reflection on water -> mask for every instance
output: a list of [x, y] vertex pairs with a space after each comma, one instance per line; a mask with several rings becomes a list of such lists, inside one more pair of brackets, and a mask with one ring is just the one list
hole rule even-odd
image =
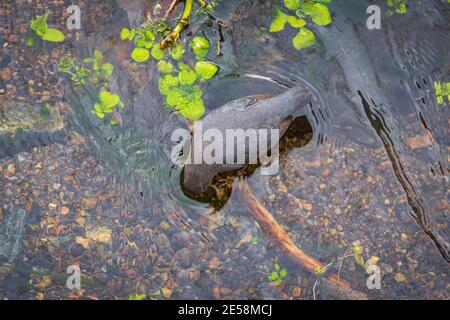
[[[313, 299], [312, 289], [316, 278], [290, 261], [255, 223], [232, 189], [238, 175], [218, 176], [206, 202], [188, 198], [180, 187], [180, 169], [170, 161], [172, 130], [189, 125], [163, 105], [158, 89], [154, 63], [136, 64], [128, 58], [132, 47], [118, 39], [121, 28], [129, 25], [129, 17], [136, 17], [135, 12], [111, 2], [81, 1], [82, 11], [88, 13], [83, 30], [69, 32], [64, 45], [47, 44], [36, 48], [26, 48], [22, 30], [31, 18], [47, 10], [53, 13], [50, 24], [62, 26], [63, 5], [45, 4], [33, 6], [24, 1], [8, 1], [0, 7], [1, 63], [2, 70], [0, 123], [1, 205], [0, 224], [11, 224], [14, 208], [26, 211], [24, 235], [17, 234], [12, 266], [0, 265], [0, 297], [13, 298], [125, 298], [134, 293], [145, 293], [148, 298], [273, 298]], [[330, 4], [334, 23], [316, 29], [317, 45], [300, 52], [291, 47], [292, 30], [274, 34], [266, 32], [272, 18], [274, 1], [219, 0], [215, 14], [229, 26], [223, 33], [222, 57], [210, 57], [221, 67], [219, 76], [204, 85], [204, 100], [208, 111], [236, 98], [254, 94], [276, 94], [303, 81], [309, 85], [315, 95], [305, 118], [300, 118], [283, 139], [280, 175], [267, 177], [240, 171], [253, 187], [256, 195], [301, 248], [324, 263], [336, 261], [355, 240], [362, 240], [366, 258], [377, 255], [383, 276], [381, 290], [367, 290], [365, 270], [348, 257], [342, 264], [342, 277], [371, 298], [447, 298], [449, 250], [447, 185], [448, 163], [448, 104], [437, 105], [432, 82], [449, 80], [449, 5], [441, 1], [412, 2], [406, 14], [383, 18], [382, 30], [366, 29], [366, 7], [373, 2], [386, 9], [384, 1], [335, 1]], [[57, 62], [67, 52], [81, 59], [90, 56], [96, 48], [116, 67], [108, 86], [124, 100], [123, 125], [111, 126], [90, 113], [98, 93], [94, 86], [75, 87], [54, 69]], [[69, 264], [79, 264], [85, 276], [108, 284], [73, 293], [57, 279]], [[282, 287], [272, 286], [267, 279], [275, 258], [289, 271]], [[215, 40], [218, 30], [208, 27], [204, 17], [193, 20], [186, 44], [198, 31]], [[13, 256], [0, 253], [2, 264]], [[327, 292], [319, 289], [319, 298], [327, 298]]]

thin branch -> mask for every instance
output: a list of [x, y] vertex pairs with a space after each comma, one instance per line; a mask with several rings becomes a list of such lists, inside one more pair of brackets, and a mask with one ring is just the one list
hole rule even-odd
[[181, 3], [182, 0], [173, 0], [168, 9], [165, 15], [164, 20], [167, 19], [167, 18], [173, 11], [179, 3]]
[[[189, 21], [192, 10], [193, 4], [193, 0], [184, 0], [184, 7], [183, 12], [178, 22], [170, 34], [169, 34], [161, 41], [160, 46], [161, 49], [164, 49], [176, 42], [180, 37], [181, 33], [186, 29], [187, 29], [189, 25]], [[178, 4], [177, 0], [172, 3], [173, 4]]]

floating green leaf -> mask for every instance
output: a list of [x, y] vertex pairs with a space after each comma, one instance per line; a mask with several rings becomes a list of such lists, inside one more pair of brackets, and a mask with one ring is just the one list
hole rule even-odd
[[289, 16], [287, 17], [287, 21], [292, 27], [296, 28], [300, 28], [305, 26], [306, 25], [306, 21], [304, 19], [298, 18], [294, 16]]
[[154, 45], [151, 52], [152, 57], [156, 60], [161, 60], [164, 56], [164, 52], [160, 48], [158, 45]]
[[311, 16], [312, 21], [316, 24], [320, 26], [328, 25], [331, 21], [331, 16], [327, 6], [324, 5], [320, 3], [306, 2], [301, 5], [301, 7], [302, 11], [307, 15]]
[[170, 55], [172, 58], [173, 59], [176, 61], [180, 60], [183, 56], [185, 52], [185, 51], [182, 45], [177, 45], [173, 47], [172, 47], [169, 49]]
[[205, 111], [204, 103], [201, 99], [197, 99], [199, 100], [196, 100], [192, 103], [186, 108], [180, 111], [181, 114], [184, 118], [196, 121], [200, 119], [203, 115]]
[[285, 7], [291, 10], [296, 10], [300, 8], [300, 0], [284, 0], [284, 3]]
[[214, 77], [217, 73], [219, 69], [220, 68], [216, 65], [210, 62], [206, 61], [200, 61], [196, 63], [195, 68], [196, 73], [199, 75], [202, 82], [210, 79]]
[[205, 58], [208, 54], [209, 53], [210, 45], [208, 39], [207, 39], [203, 37], [197, 36], [192, 39], [192, 40], [190, 44], [191, 47], [196, 57], [196, 58], [200, 60]]
[[174, 66], [169, 62], [163, 61], [159, 61], [157, 65], [160, 72], [163, 73], [172, 73], [174, 70]]
[[407, 11], [407, 6], [408, 0], [387, 0], [387, 5], [390, 9], [388, 11], [388, 15], [390, 16], [394, 14], [394, 13], [401, 14], [405, 14]]
[[129, 300], [143, 300], [147, 297], [146, 296], [145, 294], [133, 294], [135, 295], [131, 295], [128, 299]]
[[275, 11], [274, 17], [269, 30], [271, 32], [278, 32], [283, 31], [288, 20], [288, 16], [278, 8], [276, 8]]
[[188, 68], [190, 69], [181, 70], [178, 75], [178, 78], [180, 82], [180, 84], [193, 84], [197, 78], [197, 76], [195, 72], [192, 69]]
[[94, 106], [92, 113], [96, 114], [99, 118], [103, 119], [105, 117], [105, 113], [112, 113], [115, 107], [118, 106], [122, 108], [124, 108], [124, 104], [123, 103], [120, 99], [119, 95], [112, 93], [108, 91], [102, 90], [99, 94], [98, 99], [99, 97], [99, 102], [95, 103]]
[[145, 39], [149, 41], [153, 41], [155, 40], [155, 36], [154, 33], [149, 30], [146, 30], [144, 36], [145, 34]]
[[141, 47], [145, 47], [143, 48], [149, 49], [153, 46], [153, 42], [151, 41], [149, 41], [144, 38], [140, 38], [137, 42], [136, 40], [136, 46]]
[[107, 91], [100, 91], [99, 95], [99, 99], [102, 106], [106, 109], [111, 109], [116, 106], [116, 105], [121, 104], [120, 97], [116, 94], [111, 93]]
[[326, 270], [325, 268], [317, 267], [315, 269], [315, 274], [318, 276], [320, 276], [324, 274]]
[[285, 278], [287, 275], [287, 270], [283, 268], [282, 270], [280, 266], [278, 263], [274, 263], [274, 271], [273, 271], [268, 275], [268, 279], [274, 283], [275, 285], [279, 286], [282, 284], [283, 278]]
[[276, 281], [274, 280], [278, 279], [279, 276], [277, 272], [271, 272], [273, 273], [269, 274], [268, 279], [271, 281]]
[[126, 28], [123, 28], [121, 31], [120, 36], [121, 40], [125, 41], [126, 39], [127, 41], [130, 34], [130, 30]]
[[107, 77], [111, 76], [113, 72], [113, 68], [114, 68], [112, 64], [108, 63], [104, 63], [106, 64], [103, 64], [101, 68], [102, 72], [104, 72]]
[[46, 32], [48, 28], [47, 22], [48, 14], [49, 13], [46, 13], [42, 16], [38, 16], [34, 19], [31, 22], [30, 26], [33, 31], [35, 31], [38, 36], [42, 37]]
[[159, 79], [159, 89], [162, 95], [167, 95], [172, 87], [175, 87], [179, 85], [179, 81], [177, 76], [174, 76], [169, 74], [164, 76]]
[[137, 47], [132, 51], [131, 56], [136, 62], [141, 63], [139, 62], [144, 62], [148, 60], [150, 55], [148, 50], [144, 48]]
[[171, 86], [167, 92], [166, 101], [167, 105], [177, 110], [181, 113], [183, 117], [193, 120], [198, 120], [204, 114], [205, 110], [204, 104], [202, 98], [202, 91], [200, 87], [195, 85], [189, 85]]
[[299, 50], [310, 47], [311, 46], [315, 43], [315, 36], [313, 32], [307, 28], [300, 28], [297, 34], [292, 40], [294, 47], [298, 50]]
[[444, 104], [444, 98], [447, 97], [447, 98], [450, 103], [450, 82], [444, 83], [439, 82], [441, 81], [435, 81], [434, 83], [435, 93], [438, 105], [439, 104], [440, 105]]
[[191, 70], [191, 68], [188, 64], [180, 62], [178, 65], [178, 68], [181, 70]]
[[131, 29], [128, 37], [128, 41], [133, 41], [133, 38], [134, 40], [136, 34], [136, 30], [135, 29]]
[[[30, 22], [30, 28], [34, 31], [35, 35], [39, 36], [42, 40], [52, 42], [60, 42], [64, 41], [64, 34], [57, 29], [52, 28], [48, 28], [47, 22], [48, 12], [42, 16], [38, 16]], [[29, 36], [28, 43], [30, 45], [34, 45], [34, 40]]]

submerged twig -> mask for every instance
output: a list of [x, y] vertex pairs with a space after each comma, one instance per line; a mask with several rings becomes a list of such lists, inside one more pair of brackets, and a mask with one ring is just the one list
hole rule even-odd
[[167, 18], [174, 10], [179, 3], [181, 3], [182, 0], [173, 0], [168, 9], [165, 15], [164, 19], [168, 19]]
[[[322, 270], [329, 267], [331, 264], [325, 266], [318, 260], [310, 256], [298, 247], [287, 233], [278, 223], [272, 215], [256, 197], [249, 186], [245, 181], [240, 181], [238, 187], [239, 195], [242, 199], [252, 215], [259, 224], [285, 252], [293, 261], [310, 272], [316, 275], [316, 270]], [[345, 295], [352, 295], [364, 298], [365, 294], [351, 289], [350, 283], [342, 279], [338, 280], [336, 275], [332, 274], [325, 278], [328, 288], [332, 288], [335, 293]]]

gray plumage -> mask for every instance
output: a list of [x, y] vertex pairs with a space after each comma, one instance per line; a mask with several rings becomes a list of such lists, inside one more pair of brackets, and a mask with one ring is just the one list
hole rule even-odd
[[[312, 95], [310, 90], [305, 86], [300, 86], [288, 90], [278, 96], [272, 97], [267, 95], [251, 96], [234, 100], [216, 109], [209, 113], [201, 120], [203, 134], [209, 129], [215, 129], [219, 130], [225, 139], [227, 129], [241, 129], [245, 130], [252, 129], [280, 129], [280, 139], [284, 134], [294, 119], [294, 115], [298, 114], [300, 110], [310, 102]], [[184, 170], [184, 186], [190, 192], [196, 194], [200, 194], [204, 192], [211, 183], [215, 175], [222, 172], [234, 171], [245, 166], [241, 164], [186, 164]], [[193, 135], [190, 145], [190, 150], [194, 150], [194, 143], [196, 134], [198, 134], [198, 126], [193, 128]], [[245, 147], [246, 156], [248, 156], [249, 148], [247, 143]], [[209, 143], [203, 142], [203, 151]], [[270, 145], [270, 139], [267, 140], [269, 147]], [[224, 148], [224, 161], [226, 156]]]

